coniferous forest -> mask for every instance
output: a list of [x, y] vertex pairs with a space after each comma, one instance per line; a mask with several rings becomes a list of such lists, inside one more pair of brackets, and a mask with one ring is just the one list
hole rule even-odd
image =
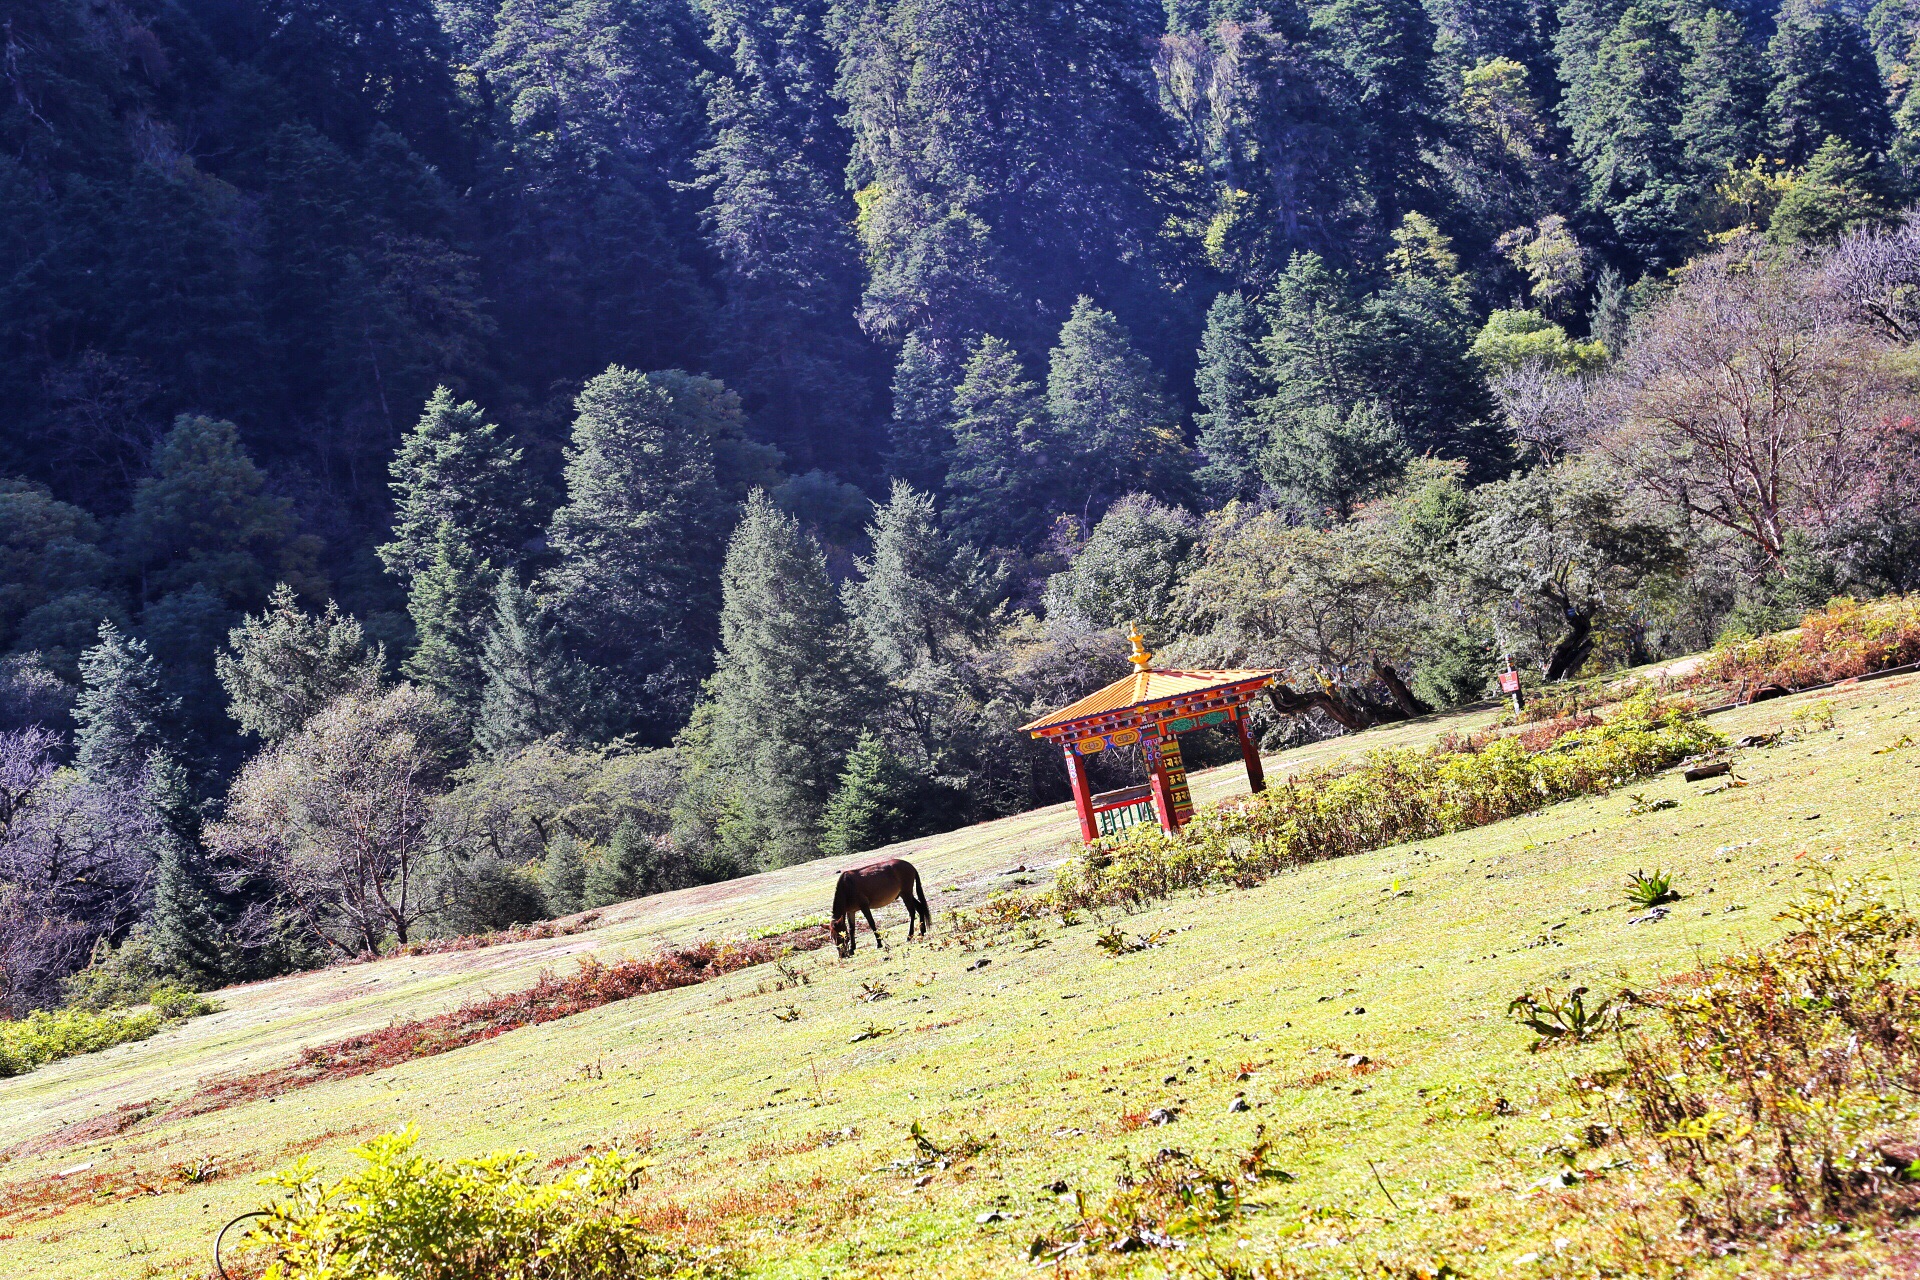
[[[1283, 668], [1260, 725], [1273, 745], [1483, 699], [1509, 659], [1536, 684], [1590, 675], [1790, 624], [1811, 604], [1920, 587], [1920, 228], [1904, 212], [1920, 193], [1920, 4], [1898, 0], [712, 0], [17, 0], [0, 12], [0, 992], [14, 1013], [167, 978], [206, 987], [887, 843], [1065, 798], [1059, 762], [1017, 726], [1122, 674], [1133, 621], [1168, 665]], [[1096, 785], [1133, 780], [1117, 750]]]

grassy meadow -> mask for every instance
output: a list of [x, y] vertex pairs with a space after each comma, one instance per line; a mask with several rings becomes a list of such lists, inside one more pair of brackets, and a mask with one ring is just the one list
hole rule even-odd
[[[1170, 1266], [1223, 1277], [1310, 1274], [1521, 1276], [1591, 1274], [1595, 1248], [1624, 1230], [1618, 1220], [1574, 1212], [1551, 1183], [1570, 1135], [1613, 1119], [1577, 1085], [1618, 1058], [1608, 1043], [1532, 1054], [1506, 1003], [1522, 989], [1643, 986], [1732, 948], [1780, 936], [1774, 912], [1829, 878], [1884, 877], [1890, 897], [1905, 897], [1920, 813], [1920, 676], [1905, 675], [1739, 708], [1711, 718], [1729, 736], [1789, 728], [1780, 745], [1736, 752], [1738, 789], [1673, 773], [1489, 827], [1283, 872], [1253, 889], [1181, 895], [1132, 915], [1053, 917], [962, 931], [941, 917], [929, 942], [907, 944], [899, 907], [882, 915], [892, 946], [839, 961], [822, 950], [692, 987], [624, 1001], [441, 1055], [196, 1116], [167, 1117], [202, 1079], [284, 1063], [301, 1049], [529, 984], [540, 970], [694, 941], [780, 931], [822, 916], [838, 863], [817, 863], [607, 909], [585, 932], [469, 952], [393, 958], [219, 992], [221, 1011], [99, 1053], [57, 1062], [0, 1084], [0, 1276], [206, 1277], [218, 1226], [269, 1196], [259, 1179], [307, 1153], [328, 1173], [350, 1169], [356, 1141], [413, 1123], [424, 1152], [445, 1157], [519, 1146], [560, 1168], [613, 1142], [646, 1152], [643, 1214], [662, 1236], [756, 1277], [1029, 1274], [1032, 1242], [1070, 1240], [1065, 1228], [1166, 1147], [1234, 1167], [1251, 1153], [1276, 1170], [1250, 1210], [1183, 1251], [1082, 1249], [1039, 1270], [1153, 1275]], [[1051, 880], [1075, 827], [1062, 806], [902, 846], [922, 870], [936, 913]], [[1270, 779], [1384, 744], [1411, 745], [1491, 722], [1486, 710], [1404, 724], [1267, 758]], [[1842, 1240], [1819, 1255], [1819, 1274], [1886, 1274], [1913, 1265], [1914, 1242], [1895, 1234]], [[1680, 897], [1665, 920], [1636, 924], [1622, 888], [1630, 871], [1671, 869]], [[1245, 790], [1235, 764], [1194, 777], [1201, 804]], [[1693, 1275], [1751, 1274], [1748, 1256], [1691, 1259]], [[1156, 945], [1119, 955], [1096, 941], [1115, 927]]]

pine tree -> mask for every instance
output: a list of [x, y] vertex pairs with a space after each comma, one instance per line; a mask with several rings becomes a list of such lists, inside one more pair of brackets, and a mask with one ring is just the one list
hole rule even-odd
[[1037, 541], [1050, 525], [1050, 514], [1060, 497], [1059, 482], [1074, 448], [1055, 433], [1037, 386], [1027, 378], [1016, 350], [1008, 343], [987, 334], [976, 345], [954, 394], [953, 452], [946, 485], [952, 497], [949, 515], [964, 538], [983, 545], [1026, 545]]
[[183, 767], [163, 754], [149, 759], [148, 794], [164, 820], [167, 834], [158, 851], [154, 896], [148, 919], [155, 951], [167, 970], [203, 990], [240, 978], [238, 958], [226, 944], [229, 928], [242, 903], [216, 883], [202, 835], [201, 813]]
[[843, 471], [868, 461], [866, 433], [848, 427], [868, 420], [868, 350], [852, 321], [862, 278], [852, 229], [855, 210], [844, 183], [851, 136], [838, 119], [830, 94], [838, 56], [825, 32], [827, 0], [720, 0], [702, 7], [710, 23], [709, 45], [730, 67], [709, 80], [707, 107], [714, 140], [698, 161], [711, 182], [712, 202], [704, 212], [710, 242], [724, 266], [729, 290], [722, 315], [723, 359], [731, 380], [756, 407], [755, 419], [797, 464], [796, 471], [826, 466]]
[[575, 731], [585, 720], [583, 682], [563, 650], [551, 613], [509, 570], [499, 575], [494, 592], [492, 619], [480, 655], [485, 684], [473, 729], [475, 740], [487, 754], [496, 758], [552, 735]]
[[1316, 516], [1326, 515], [1345, 521], [1360, 503], [1379, 494], [1403, 470], [1410, 457], [1401, 430], [1381, 405], [1363, 402], [1345, 410], [1327, 404], [1283, 421], [1263, 458], [1263, 469], [1270, 483], [1304, 504]]
[[1063, 497], [1094, 519], [1119, 497], [1135, 491], [1175, 497], [1187, 488], [1189, 458], [1181, 438], [1177, 413], [1166, 397], [1157, 371], [1132, 345], [1127, 333], [1113, 315], [1083, 296], [1077, 300], [1050, 355], [1046, 402], [1056, 440], [1075, 453], [1066, 471]]
[[550, 914], [554, 916], [569, 915], [582, 910], [586, 903], [588, 870], [586, 858], [578, 839], [564, 831], [556, 835], [548, 846], [540, 867], [540, 883]]
[[1767, 103], [1776, 155], [1794, 165], [1807, 164], [1825, 141], [1832, 137], [1869, 156], [1884, 152], [1892, 138], [1892, 126], [1878, 64], [1859, 24], [1841, 9], [1805, 7], [1788, 10], [1768, 46], [1767, 56], [1775, 81]]
[[449, 534], [463, 544], [469, 557], [499, 568], [518, 563], [524, 543], [537, 532], [521, 453], [473, 402], [457, 402], [449, 388], [440, 385], [429, 399], [417, 424], [405, 435], [390, 465], [395, 508], [392, 539], [377, 550], [388, 571], [409, 584], [432, 566]]
[[626, 716], [625, 728], [643, 729], [662, 742], [683, 722], [716, 637], [713, 620], [719, 611], [719, 567], [732, 506], [718, 490], [714, 446], [724, 435], [740, 433], [739, 401], [710, 380], [678, 375], [688, 395], [677, 396], [660, 379], [615, 366], [590, 382], [580, 395], [566, 469], [567, 500], [554, 515], [548, 540], [560, 559], [545, 584], [576, 655], [604, 674]]
[[1684, 252], [1689, 229], [1685, 206], [1693, 185], [1686, 156], [1677, 136], [1683, 115], [1685, 50], [1668, 11], [1655, 0], [1637, 0], [1597, 42], [1582, 113], [1566, 117], [1576, 155], [1587, 175], [1586, 204], [1609, 218], [1622, 242], [1644, 263], [1675, 263]]
[[1760, 56], [1739, 19], [1723, 10], [1711, 8], [1686, 27], [1685, 37], [1690, 53], [1683, 71], [1685, 104], [1675, 134], [1692, 166], [1710, 179], [1718, 178], [1728, 167], [1745, 163], [1764, 152], [1767, 76]]
[[1887, 189], [1888, 183], [1884, 168], [1837, 137], [1831, 137], [1819, 147], [1806, 169], [1796, 178], [1775, 209], [1768, 229], [1770, 237], [1780, 243], [1830, 243], [1859, 225], [1891, 218], [1896, 206]]
[[819, 546], [761, 492], [751, 496], [731, 540], [722, 576], [724, 593], [718, 666], [705, 687], [709, 701], [697, 769], [706, 775], [681, 809], [700, 802], [700, 792], [715, 799], [719, 816], [712, 834], [722, 859], [744, 866], [774, 867], [819, 856], [822, 815], [874, 698], [873, 677], [846, 624]]
[[263, 613], [246, 617], [229, 635], [230, 650], [216, 656], [216, 670], [229, 698], [228, 712], [244, 732], [260, 737], [269, 745], [279, 743], [343, 693], [370, 690], [379, 684], [386, 663], [383, 649], [377, 644], [368, 645], [362, 625], [331, 601], [318, 617], [302, 610], [291, 587], [282, 582], [275, 588]]
[[470, 725], [478, 713], [486, 682], [481, 660], [487, 627], [491, 620], [496, 573], [490, 562], [477, 558], [471, 544], [448, 523], [441, 524], [433, 559], [412, 578], [407, 606], [414, 625], [416, 645], [401, 666], [402, 674], [435, 692]]
[[1004, 588], [1005, 570], [994, 571], [976, 548], [941, 528], [934, 499], [896, 478], [888, 502], [877, 510], [868, 532], [872, 557], [855, 561], [861, 577], [848, 582], [843, 592], [850, 617], [879, 670], [891, 680], [910, 683], [918, 672], [958, 661], [987, 631]]
[[585, 884], [584, 905], [590, 908], [601, 907], [635, 899], [654, 891], [651, 882], [659, 851], [655, 842], [630, 819], [617, 826], [606, 850], [588, 868]]
[[313, 581], [313, 542], [296, 537], [291, 502], [266, 493], [265, 479], [243, 448], [234, 423], [181, 414], [157, 450], [151, 474], [138, 483], [130, 511], [119, 524], [119, 536], [129, 563], [139, 574], [148, 598], [202, 584], [234, 608], [258, 607], [275, 580]]
[[155, 756], [180, 759], [183, 755], [179, 731], [180, 706], [164, 689], [159, 668], [142, 640], [126, 636], [110, 622], [99, 625], [99, 642], [80, 657], [81, 691], [73, 711], [77, 767], [90, 780], [104, 785], [141, 786]]
[[1359, 90], [1356, 109], [1363, 126], [1371, 192], [1384, 225], [1394, 226], [1432, 180], [1424, 153], [1440, 135], [1440, 109], [1433, 73], [1435, 28], [1420, 0], [1334, 0], [1313, 10], [1313, 32], [1351, 77]]
[[847, 757], [846, 763], [822, 821], [821, 855], [834, 856], [867, 851], [936, 831], [950, 814], [940, 812], [933, 786], [902, 763], [875, 733], [864, 733]]
[[1194, 475], [1197, 485], [1216, 506], [1235, 498], [1251, 498], [1261, 485], [1257, 462], [1262, 440], [1255, 414], [1259, 394], [1257, 347], [1260, 336], [1257, 312], [1238, 291], [1218, 295], [1209, 310], [1195, 374], [1196, 393], [1204, 412], [1195, 415], [1198, 451], [1204, 462]]
[[939, 492], [945, 484], [949, 456], [953, 447], [953, 395], [960, 375], [943, 347], [916, 334], [908, 336], [899, 353], [892, 385], [892, 417], [889, 427], [889, 447], [885, 464], [889, 475], [903, 479], [922, 491]]

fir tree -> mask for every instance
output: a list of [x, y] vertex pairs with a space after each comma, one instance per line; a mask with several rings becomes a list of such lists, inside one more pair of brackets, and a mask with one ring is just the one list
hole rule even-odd
[[1773, 213], [1768, 232], [1773, 240], [1785, 244], [1831, 242], [1859, 225], [1891, 218], [1895, 205], [1888, 192], [1884, 168], [1837, 137], [1830, 137], [1819, 147], [1806, 169], [1796, 176]]
[[643, 728], [662, 741], [685, 720], [715, 638], [713, 618], [719, 613], [719, 565], [732, 507], [718, 489], [715, 460], [716, 441], [740, 431], [739, 401], [710, 380], [680, 375], [681, 396], [660, 379], [615, 366], [590, 382], [580, 395], [566, 467], [567, 500], [554, 515], [548, 540], [561, 559], [547, 579], [547, 590], [578, 656], [605, 675], [628, 716], [627, 728]]
[[1235, 498], [1252, 498], [1260, 484], [1257, 461], [1262, 441], [1256, 418], [1256, 402], [1259, 396], [1257, 346], [1260, 335], [1256, 309], [1238, 292], [1220, 293], [1210, 308], [1199, 352], [1195, 377], [1196, 395], [1204, 411], [1195, 415], [1198, 451], [1204, 461], [1194, 477], [1202, 492], [1217, 505]]
[[1058, 484], [1073, 447], [1056, 435], [1037, 386], [1028, 379], [1013, 346], [989, 334], [977, 343], [954, 394], [954, 447], [946, 484], [952, 498], [949, 515], [965, 538], [984, 545], [1024, 545], [1037, 541], [1050, 525], [1049, 511], [1059, 496]]
[[821, 851], [825, 857], [862, 852], [937, 831], [949, 814], [940, 812], [931, 784], [900, 761], [876, 734], [864, 733], [847, 757], [845, 767], [823, 817]]
[[687, 803], [698, 804], [702, 792], [718, 801], [714, 837], [720, 857], [737, 865], [774, 867], [819, 856], [822, 815], [874, 696], [872, 674], [847, 627], [820, 548], [761, 492], [751, 496], [730, 542], [722, 577], [724, 594], [717, 668], [706, 686], [709, 707], [696, 769], [705, 775]]
[[569, 915], [582, 910], [586, 904], [588, 867], [587, 860], [579, 842], [572, 834], [563, 831], [556, 835], [548, 846], [540, 867], [540, 884], [551, 916]]
[[1177, 495], [1186, 488], [1188, 456], [1181, 439], [1177, 413], [1165, 396], [1157, 370], [1132, 347], [1128, 334], [1114, 316], [1083, 296], [1077, 300], [1050, 355], [1046, 402], [1055, 438], [1075, 455], [1065, 473], [1068, 489], [1062, 494], [1094, 519], [1123, 494], [1140, 491], [1162, 496]]
[[267, 493], [264, 477], [243, 448], [234, 423], [181, 414], [157, 450], [151, 474], [136, 486], [131, 511], [121, 520], [118, 531], [128, 562], [139, 574], [148, 598], [202, 584], [234, 609], [258, 607], [275, 580], [309, 581], [314, 544], [296, 537], [291, 502]]
[[1793, 165], [1807, 164], [1825, 141], [1832, 137], [1869, 156], [1883, 152], [1891, 141], [1892, 127], [1878, 65], [1858, 23], [1841, 9], [1809, 7], [1790, 9], [1769, 43], [1767, 57], [1775, 80], [1768, 102], [1775, 154]]
[[1684, 100], [1685, 51], [1668, 11], [1654, 0], [1638, 0], [1597, 43], [1586, 112], [1568, 121], [1575, 155], [1586, 169], [1588, 206], [1609, 218], [1622, 242], [1644, 263], [1675, 263], [1684, 250], [1688, 227], [1685, 205], [1693, 184], [1679, 136]]
[[432, 690], [470, 725], [477, 714], [486, 683], [481, 659], [492, 611], [496, 573], [489, 562], [477, 558], [470, 543], [449, 524], [441, 525], [433, 560], [412, 579], [407, 606], [414, 625], [416, 645], [401, 666], [402, 674]]
[[492, 619], [480, 655], [485, 684], [473, 729], [475, 740], [486, 753], [496, 758], [552, 735], [573, 731], [585, 721], [581, 679], [561, 646], [557, 627], [549, 612], [510, 570], [500, 574], [494, 592]]
[[1745, 163], [1764, 152], [1767, 77], [1760, 55], [1737, 18], [1721, 9], [1707, 9], [1684, 33], [1690, 54], [1683, 71], [1684, 106], [1675, 134], [1692, 166], [1710, 179], [1719, 177], [1728, 167]]
[[1440, 135], [1440, 108], [1433, 75], [1435, 27], [1419, 0], [1333, 0], [1313, 10], [1313, 32], [1351, 77], [1359, 90], [1356, 109], [1363, 126], [1371, 190], [1383, 223], [1393, 227], [1432, 179], [1424, 153]]
[[429, 399], [417, 424], [405, 435], [390, 465], [395, 509], [392, 539], [377, 550], [388, 571], [409, 584], [433, 565], [449, 535], [464, 545], [468, 556], [499, 568], [518, 563], [523, 545], [536, 531], [521, 452], [473, 402], [457, 402], [448, 387], [440, 386]]
[[888, 502], [877, 510], [868, 532], [872, 557], [855, 562], [861, 577], [847, 583], [843, 592], [850, 617], [879, 670], [891, 680], [909, 681], [922, 670], [955, 662], [986, 634], [1004, 588], [1005, 570], [995, 572], [976, 548], [941, 528], [934, 499], [896, 478]]
[[1325, 405], [1284, 420], [1263, 457], [1263, 470], [1272, 485], [1304, 503], [1314, 514], [1345, 521], [1360, 503], [1379, 494], [1405, 468], [1410, 456], [1400, 429], [1382, 406], [1364, 402], [1345, 410]]
[[588, 867], [584, 890], [584, 905], [590, 908], [607, 906], [644, 896], [651, 891], [650, 881], [659, 852], [656, 842], [630, 819], [617, 826], [606, 850]]
[[152, 757], [147, 783], [149, 796], [165, 822], [167, 834], [158, 851], [154, 896], [148, 921], [156, 954], [168, 971], [202, 990], [240, 978], [238, 956], [225, 944], [231, 924], [242, 904], [232, 892], [224, 892], [216, 881], [202, 834], [201, 814], [182, 766], [163, 755]]
[[244, 731], [275, 745], [300, 728], [316, 713], [345, 693], [369, 690], [379, 684], [386, 660], [381, 645], [368, 643], [360, 623], [330, 602], [318, 617], [301, 609], [290, 586], [283, 582], [275, 588], [263, 613], [248, 616], [229, 635], [230, 650], [217, 655], [216, 670], [229, 698], [228, 712]]
[[76, 765], [89, 780], [105, 785], [142, 786], [154, 757], [182, 757], [179, 729], [180, 706], [164, 689], [160, 671], [143, 641], [123, 635], [110, 621], [99, 626], [99, 643], [83, 654], [79, 662], [82, 688], [72, 714], [76, 725]]
[[943, 347], [916, 334], [910, 335], [900, 349], [892, 385], [892, 411], [886, 467], [888, 474], [902, 479], [922, 491], [937, 492], [943, 488], [952, 446], [953, 395], [960, 374], [945, 355]]

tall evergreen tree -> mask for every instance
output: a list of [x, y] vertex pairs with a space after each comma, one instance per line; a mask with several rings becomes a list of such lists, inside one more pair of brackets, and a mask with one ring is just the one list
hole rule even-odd
[[143, 785], [150, 763], [156, 756], [178, 760], [183, 756], [179, 727], [179, 702], [165, 691], [158, 666], [141, 640], [126, 636], [110, 622], [99, 625], [99, 643], [80, 657], [81, 691], [72, 714], [77, 727], [75, 762], [82, 773], [96, 783], [120, 786]]
[[927, 668], [942, 668], [960, 659], [986, 632], [1004, 588], [1004, 571], [993, 570], [978, 549], [942, 528], [933, 497], [896, 478], [888, 502], [877, 509], [867, 532], [872, 548], [871, 558], [856, 561], [860, 577], [847, 583], [843, 592], [849, 614], [874, 664], [888, 679], [910, 683]]
[[284, 583], [277, 585], [264, 611], [247, 617], [229, 634], [230, 650], [217, 656], [216, 669], [229, 698], [229, 713], [242, 729], [271, 745], [283, 741], [334, 700], [347, 693], [368, 691], [379, 685], [386, 657], [380, 645], [368, 643], [361, 624], [330, 601], [320, 616], [302, 610], [291, 587]]
[[1177, 414], [1164, 392], [1159, 374], [1132, 345], [1128, 334], [1115, 317], [1083, 296], [1077, 300], [1048, 359], [1047, 406], [1055, 437], [1075, 455], [1065, 473], [1069, 488], [1060, 496], [1080, 506], [1089, 524], [1126, 492], [1147, 492], [1163, 497], [1180, 495], [1188, 488], [1190, 459], [1181, 438]]
[[1259, 395], [1257, 346], [1260, 336], [1257, 309], [1236, 291], [1219, 294], [1210, 308], [1199, 351], [1195, 380], [1196, 392], [1203, 411], [1196, 415], [1197, 449], [1203, 461], [1194, 478], [1204, 494], [1217, 505], [1234, 498], [1251, 498], [1259, 488], [1258, 458], [1262, 441], [1255, 415]]
[[138, 577], [146, 600], [201, 584], [234, 608], [258, 608], [276, 580], [315, 586], [313, 562], [316, 545], [296, 535], [291, 502], [267, 493], [265, 478], [242, 446], [234, 423], [182, 414], [159, 446], [150, 475], [140, 481], [118, 531], [125, 558]]
[[496, 758], [547, 737], [593, 727], [587, 713], [584, 681], [566, 653], [550, 611], [508, 570], [500, 574], [495, 585], [493, 615], [480, 657], [485, 683], [473, 729], [475, 739], [484, 752]]
[[952, 496], [949, 515], [964, 538], [985, 545], [1022, 545], [1036, 542], [1045, 532], [1061, 495], [1057, 483], [1073, 447], [1056, 435], [1037, 385], [1028, 379], [1017, 352], [1010, 344], [988, 334], [977, 342], [954, 394], [954, 447], [946, 484]]
[[1805, 6], [1788, 9], [1768, 46], [1767, 57], [1775, 79], [1768, 100], [1774, 146], [1778, 157], [1798, 166], [1808, 162], [1826, 139], [1835, 138], [1869, 157], [1885, 151], [1893, 135], [1885, 90], [1873, 52], [1856, 19], [1839, 8]]
[[711, 185], [712, 201], [704, 212], [710, 243], [724, 264], [728, 295], [721, 316], [723, 362], [758, 422], [796, 463], [796, 471], [825, 466], [845, 473], [870, 465], [872, 441], [857, 426], [868, 420], [872, 360], [853, 320], [862, 276], [852, 226], [855, 210], [844, 180], [851, 139], [830, 98], [837, 57], [825, 31], [827, 0], [721, 0], [705, 6], [711, 48], [730, 65], [709, 81], [707, 107], [714, 139], [698, 160]]
[[1728, 167], [1743, 164], [1763, 153], [1766, 139], [1765, 106], [1768, 85], [1763, 61], [1739, 19], [1722, 9], [1709, 8], [1686, 27], [1685, 38], [1691, 53], [1684, 67], [1684, 107], [1675, 134], [1692, 166], [1710, 179], [1719, 177]]
[[954, 822], [957, 795], [919, 775], [892, 753], [877, 734], [864, 733], [846, 759], [845, 769], [822, 818], [821, 852], [826, 857], [867, 851], [941, 830]]
[[1689, 230], [1686, 205], [1693, 184], [1679, 136], [1684, 100], [1686, 51], [1667, 8], [1656, 0], [1636, 0], [1595, 43], [1587, 79], [1578, 97], [1571, 91], [1563, 101], [1563, 116], [1571, 134], [1573, 153], [1586, 171], [1586, 206], [1610, 220], [1618, 237], [1641, 262], [1651, 265], [1678, 265]]
[[716, 443], [741, 432], [739, 401], [711, 381], [679, 375], [680, 396], [663, 380], [614, 365], [581, 391], [566, 467], [567, 500], [553, 516], [549, 542], [561, 559], [545, 581], [553, 605], [577, 655], [612, 681], [609, 694], [629, 710], [627, 727], [643, 729], [663, 743], [686, 718], [716, 636], [714, 628], [720, 605], [719, 565], [733, 507], [719, 489], [715, 459]]
[[917, 333], [909, 336], [899, 352], [892, 384], [892, 410], [886, 468], [889, 475], [897, 477], [922, 490], [937, 492], [944, 487], [949, 455], [953, 446], [953, 394], [961, 374], [944, 346], [927, 340]]
[[518, 563], [525, 544], [537, 531], [522, 453], [473, 401], [461, 402], [443, 385], [429, 398], [418, 422], [403, 439], [389, 466], [395, 510], [392, 539], [377, 549], [389, 572], [409, 584], [435, 562], [442, 542], [451, 536], [464, 545], [467, 555], [500, 568]]
[[481, 659], [492, 615], [496, 572], [489, 561], [478, 559], [470, 543], [448, 523], [441, 524], [432, 561], [412, 578], [408, 604], [417, 644], [401, 665], [402, 674], [435, 692], [470, 727], [478, 712], [486, 681]]
[[873, 676], [848, 628], [819, 546], [761, 492], [750, 497], [731, 539], [722, 576], [724, 597], [717, 668], [706, 686], [705, 734], [689, 790], [717, 798], [718, 817], [712, 834], [721, 856], [741, 866], [781, 866], [820, 856], [822, 816], [874, 699]]
[[1435, 25], [1419, 0], [1333, 0], [1314, 9], [1313, 31], [1358, 86], [1356, 107], [1362, 123], [1372, 193], [1383, 225], [1395, 226], [1409, 209], [1424, 201], [1434, 179], [1425, 155], [1441, 135], [1440, 108], [1434, 74]]

